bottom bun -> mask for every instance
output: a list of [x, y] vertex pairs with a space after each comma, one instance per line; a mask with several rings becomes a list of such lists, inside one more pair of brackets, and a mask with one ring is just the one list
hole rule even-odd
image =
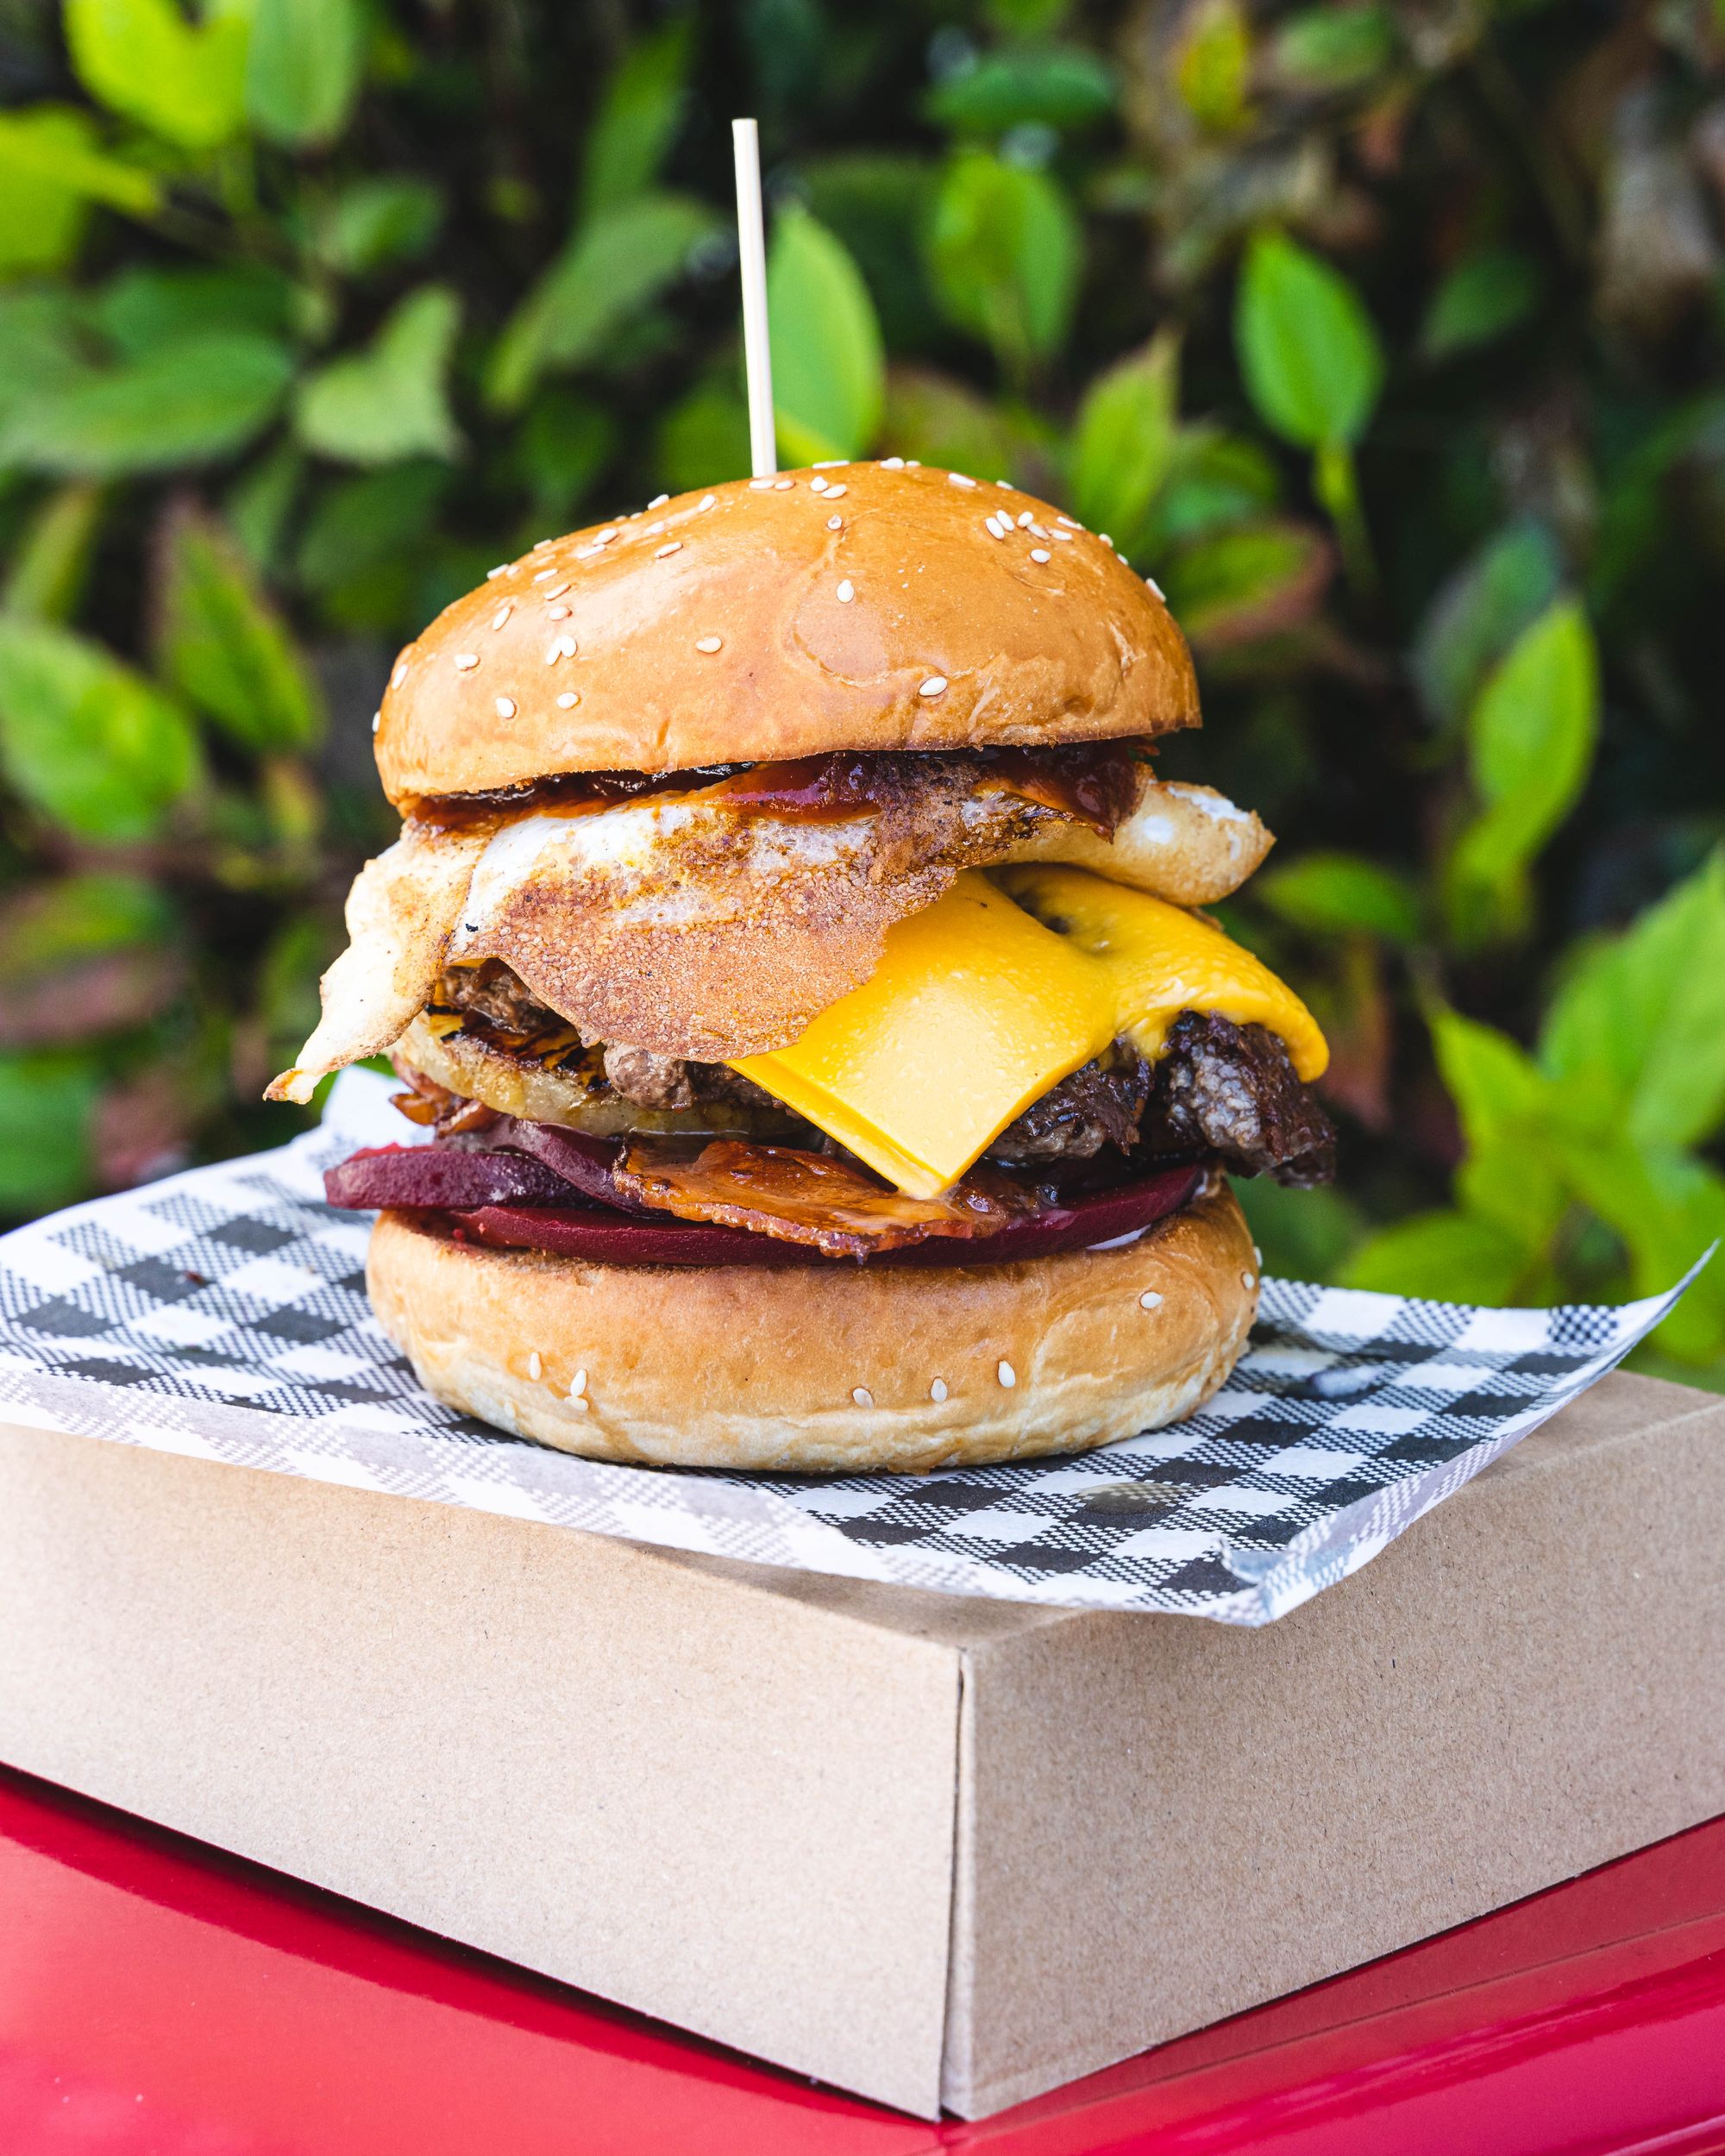
[[382, 1213], [371, 1238], [367, 1282], [376, 1316], [434, 1395], [512, 1434], [599, 1460], [731, 1470], [803, 1471], [913, 1471], [1082, 1451], [1180, 1420], [1218, 1390], [1243, 1350], [1258, 1300], [1256, 1252], [1237, 1201], [1219, 1175], [1210, 1190], [1128, 1245], [990, 1266], [937, 1269], [625, 1268], [455, 1242], [447, 1228], [411, 1213]]

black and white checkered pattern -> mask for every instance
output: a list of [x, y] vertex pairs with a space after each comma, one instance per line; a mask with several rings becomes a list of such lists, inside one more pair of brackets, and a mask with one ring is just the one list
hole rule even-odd
[[1271, 1620], [1352, 1571], [1620, 1359], [1668, 1310], [1682, 1289], [1619, 1309], [1484, 1310], [1268, 1281], [1251, 1347], [1221, 1393], [1184, 1424], [1073, 1458], [908, 1476], [745, 1476], [605, 1466], [499, 1436], [425, 1395], [370, 1316], [362, 1279], [368, 1221], [323, 1203], [321, 1170], [359, 1144], [402, 1134], [381, 1080], [352, 1072], [338, 1086], [324, 1127], [274, 1152], [210, 1168], [71, 1210], [0, 1239], [0, 1408], [13, 1420], [759, 1562], [1049, 1604], [1186, 1613], [1249, 1626]]

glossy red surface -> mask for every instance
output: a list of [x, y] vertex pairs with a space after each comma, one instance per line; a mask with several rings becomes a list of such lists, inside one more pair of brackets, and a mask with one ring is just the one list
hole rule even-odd
[[16, 2156], [907, 2156], [944, 2149], [1004, 2156], [1693, 2156], [1725, 2148], [1725, 1821], [1716, 1821], [1480, 1922], [1181, 2041], [983, 2123], [929, 2126], [799, 2082], [16, 1776], [0, 1771], [0, 2153]]

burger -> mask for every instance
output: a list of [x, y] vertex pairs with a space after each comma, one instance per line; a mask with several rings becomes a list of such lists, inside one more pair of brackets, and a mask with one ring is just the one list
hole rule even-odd
[[1190, 655], [1157, 590], [1075, 519], [1012, 486], [889, 458], [731, 483], [536, 546], [446, 610], [397, 660], [374, 726], [377, 763], [402, 835], [357, 877], [317, 1031], [270, 1094], [304, 1102], [325, 1073], [387, 1052], [411, 1142], [363, 1150], [328, 1174], [332, 1203], [374, 1212], [367, 1285], [379, 1322], [438, 1398], [513, 1434], [608, 1461], [782, 1471], [917, 1470], [1086, 1449], [1182, 1418], [1216, 1392], [1242, 1351], [1258, 1298], [1258, 1259], [1228, 1174], [1309, 1184], [1331, 1174], [1333, 1134], [1310, 1090], [1327, 1050], [1300, 999], [1203, 912], [1241, 886], [1272, 843], [1257, 817], [1204, 787], [1157, 780], [1157, 740], [1199, 721]]

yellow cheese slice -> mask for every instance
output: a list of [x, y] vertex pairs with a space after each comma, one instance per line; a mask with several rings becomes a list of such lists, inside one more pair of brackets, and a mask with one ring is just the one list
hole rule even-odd
[[1239, 1025], [1258, 1023], [1283, 1040], [1299, 1078], [1310, 1082], [1327, 1067], [1328, 1047], [1312, 1014], [1288, 987], [1256, 957], [1200, 915], [1080, 869], [1037, 865], [997, 870], [997, 881], [1027, 911], [1101, 962], [1116, 985], [1120, 1030], [1152, 1062], [1163, 1052], [1168, 1029], [1182, 1010], [1214, 1011]]
[[929, 1197], [951, 1187], [1006, 1125], [1061, 1079], [1097, 1056], [1114, 1037], [1116, 995], [1108, 971], [1075, 942], [1043, 926], [976, 872], [968, 872], [934, 905], [890, 930], [881, 964], [868, 981], [820, 1014], [789, 1049], [737, 1061], [733, 1067], [799, 1112], [910, 1195]]

